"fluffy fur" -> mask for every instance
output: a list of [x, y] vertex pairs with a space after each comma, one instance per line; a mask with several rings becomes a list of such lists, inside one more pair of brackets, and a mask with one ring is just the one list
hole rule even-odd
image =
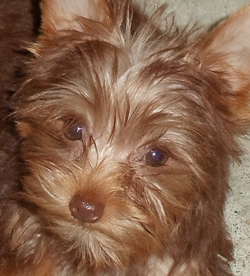
[[0, 71], [0, 94], [1, 92], [0, 102], [0, 183], [1, 187], [0, 192], [4, 198], [9, 192], [11, 193], [18, 187], [18, 172], [19, 168], [17, 155], [19, 139], [17, 137], [13, 122], [8, 116], [11, 111], [9, 100], [21, 81], [23, 76], [22, 68], [29, 57], [28, 52], [23, 49], [24, 45], [28, 42], [33, 41], [36, 35], [37, 26], [39, 20], [37, 4], [33, 6], [32, 0], [26, 0], [22, 1], [22, 6], [20, 0], [14, 0], [10, 1], [6, 0], [1, 0], [0, 5], [0, 58], [1, 62]]
[[237, 137], [246, 133], [249, 122], [249, 66], [250, 50], [247, 39], [250, 31], [250, 9], [246, 8], [221, 24], [210, 33], [196, 37], [192, 30], [179, 30], [169, 21], [163, 31], [162, 20], [163, 7], [148, 17], [131, 1], [99, 0], [43, 0], [41, 4], [42, 15], [41, 34], [29, 50], [33, 54], [25, 70], [25, 79], [20, 88], [9, 101], [18, 134], [15, 139], [21, 142], [14, 155], [23, 170], [11, 168], [5, 151], [11, 146], [6, 142], [2, 150], [2, 170], [8, 172], [1, 177], [0, 256], [0, 274], [4, 276], [72, 276], [143, 276], [227, 276], [232, 275], [229, 264], [232, 259], [232, 245], [225, 226], [223, 212], [228, 186], [229, 166], [232, 160], [238, 160], [241, 153]]

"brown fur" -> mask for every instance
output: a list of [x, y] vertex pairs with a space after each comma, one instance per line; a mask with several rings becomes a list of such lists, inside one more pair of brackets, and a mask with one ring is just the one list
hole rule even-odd
[[[236, 137], [246, 133], [249, 122], [248, 100], [249, 74], [244, 70], [249, 62], [250, 46], [240, 50], [239, 41], [246, 37], [250, 23], [249, 8], [235, 15], [211, 33], [191, 40], [194, 35], [188, 28], [182, 31], [172, 26], [161, 31], [161, 8], [149, 18], [130, 1], [82, 0], [43, 0], [42, 5], [42, 32], [37, 41], [30, 49], [34, 56], [26, 67], [26, 79], [10, 101], [21, 142], [20, 153], [23, 168], [20, 180], [13, 181], [19, 189], [6, 192], [10, 175], [3, 176], [2, 189], [0, 230], [3, 236], [0, 242], [0, 275], [77, 276], [105, 275], [154, 276], [227, 276], [232, 275], [229, 264], [232, 259], [232, 244], [225, 227], [223, 211], [228, 189], [229, 166], [232, 160], [238, 160], [241, 153]], [[72, 212], [76, 197], [90, 202], [91, 207], [103, 206], [103, 211], [98, 211], [97, 222], [81, 213], [84, 219], [75, 217]], [[157, 163], [149, 153], [153, 149], [161, 150], [165, 156]], [[7, 162], [4, 169], [17, 175]], [[243, 19], [247, 27], [238, 34]], [[77, 128], [81, 128], [80, 136], [75, 136]], [[228, 35], [235, 38], [226, 44]], [[2, 151], [10, 147], [7, 142]], [[238, 59], [243, 53], [246, 59]]]

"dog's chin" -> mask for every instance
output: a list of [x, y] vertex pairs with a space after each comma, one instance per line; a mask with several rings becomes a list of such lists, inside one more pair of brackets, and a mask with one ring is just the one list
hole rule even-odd
[[[112, 224], [108, 225], [100, 222], [99, 226], [85, 225], [80, 226], [70, 225], [67, 230], [63, 228], [52, 229], [57, 232], [57, 235], [61, 233], [64, 240], [64, 245], [69, 246], [66, 250], [80, 257], [80, 262], [84, 262], [88, 267], [92, 267], [94, 269], [99, 269], [103, 267], [111, 267], [123, 270], [136, 260], [142, 262], [147, 260], [153, 253], [159, 253], [159, 250], [162, 246], [156, 238], [146, 231], [139, 225], [131, 225], [131, 227], [122, 225], [119, 221], [113, 220]], [[72, 231], [75, 236], [68, 237], [65, 235], [66, 231]]]
[[101, 220], [95, 223], [83, 223], [68, 217], [68, 222], [66, 219], [58, 218], [54, 215], [54, 219], [50, 221], [44, 227], [54, 238], [57, 245], [61, 243], [64, 252], [73, 256], [75, 260], [79, 260], [78, 265], [82, 264], [92, 269], [97, 270], [106, 267], [112, 267], [119, 270], [123, 270], [130, 266], [135, 261], [145, 262], [151, 255], [158, 254], [163, 251], [163, 236], [158, 237], [157, 229], [159, 226], [154, 225], [149, 226], [146, 221], [147, 219], [145, 215], [143, 223], [139, 220], [143, 218], [129, 217], [130, 215], [127, 209], [127, 213], [118, 216], [105, 214]]

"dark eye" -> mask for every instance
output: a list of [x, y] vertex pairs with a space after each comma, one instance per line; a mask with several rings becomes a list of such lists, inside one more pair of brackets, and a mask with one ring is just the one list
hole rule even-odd
[[73, 141], [77, 140], [81, 140], [83, 135], [83, 131], [84, 127], [79, 123], [73, 123], [75, 124], [70, 124], [66, 129], [64, 135], [65, 133], [66, 138], [70, 139], [68, 140], [73, 140]]
[[165, 164], [169, 157], [165, 151], [160, 149], [152, 149], [146, 154], [145, 158], [146, 164], [151, 166], [156, 167], [161, 166]]

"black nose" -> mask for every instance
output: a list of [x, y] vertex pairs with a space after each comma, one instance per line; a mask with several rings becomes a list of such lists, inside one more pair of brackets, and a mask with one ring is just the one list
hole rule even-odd
[[104, 205], [100, 203], [93, 200], [90, 200], [79, 195], [75, 195], [69, 204], [69, 208], [73, 217], [84, 223], [94, 223], [96, 222], [102, 217], [104, 209]]

